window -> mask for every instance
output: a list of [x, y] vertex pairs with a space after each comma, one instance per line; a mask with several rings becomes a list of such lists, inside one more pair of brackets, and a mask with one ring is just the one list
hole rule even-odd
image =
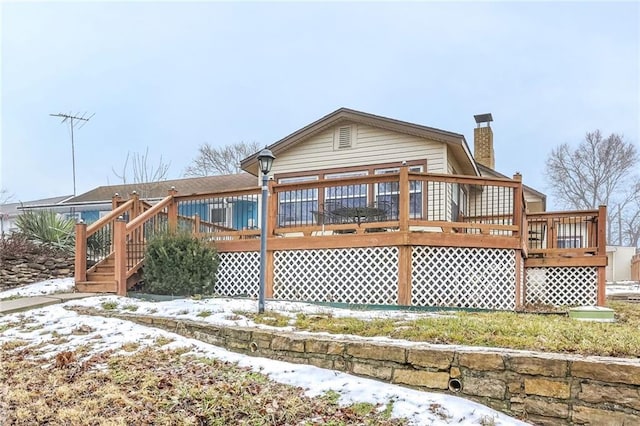
[[[313, 212], [318, 210], [318, 188], [312, 188], [310, 189], [304, 189], [279, 192], [279, 213], [278, 222], [279, 226], [292, 225], [305, 225], [313, 223]], [[288, 183], [312, 181], [318, 180], [318, 176], [304, 176], [299, 177], [279, 179], [279, 183]]]
[[558, 237], [557, 242], [557, 248], [581, 248], [582, 246], [582, 238], [579, 236], [572, 236], [568, 237]]
[[355, 146], [356, 134], [356, 126], [351, 125], [347, 126], [338, 127], [335, 131], [334, 136], [334, 149], [336, 150], [349, 149]]
[[221, 202], [215, 203], [211, 205], [211, 222], [217, 225], [232, 228], [232, 214], [231, 210], [233, 206], [225, 201]]
[[61, 215], [65, 218], [63, 219], [71, 219], [75, 221], [77, 223], [82, 220], [82, 217], [81, 212], [70, 212], [68, 213], [64, 213]]
[[[376, 201], [379, 205], [385, 205], [391, 220], [399, 218], [399, 182], [385, 182], [376, 184]], [[423, 204], [422, 200], [423, 186], [422, 182], [418, 181], [410, 181], [409, 196], [409, 207], [410, 217], [420, 217], [422, 214], [422, 208]], [[391, 168], [387, 169], [376, 169], [374, 174], [390, 174], [399, 172], [399, 168]], [[423, 166], [411, 166], [408, 171], [415, 172], [422, 172]]]
[[[331, 187], [325, 188], [325, 202], [324, 209], [330, 211], [336, 208], [345, 207], [361, 207], [367, 205], [367, 184], [355, 184], [350, 185]], [[329, 174], [325, 175], [325, 179], [336, 179], [360, 176], [365, 176], [369, 173], [366, 171], [358, 171], [354, 172], [350, 172]]]
[[454, 183], [449, 185], [451, 192], [450, 196], [451, 198], [451, 221], [463, 221], [466, 207], [467, 198], [464, 185]]

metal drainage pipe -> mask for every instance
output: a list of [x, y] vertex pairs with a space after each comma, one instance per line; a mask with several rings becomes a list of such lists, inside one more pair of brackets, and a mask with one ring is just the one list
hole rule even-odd
[[256, 342], [254, 341], [252, 341], [249, 346], [250, 352], [254, 353], [258, 350], [258, 346]]
[[453, 378], [449, 380], [448, 385], [448, 389], [452, 392], [457, 393], [461, 391], [462, 391], [463, 387], [462, 383], [459, 379], [455, 378]]

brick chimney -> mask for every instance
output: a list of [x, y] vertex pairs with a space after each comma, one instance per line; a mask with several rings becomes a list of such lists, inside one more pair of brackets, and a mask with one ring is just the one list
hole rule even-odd
[[[491, 113], [475, 115], [474, 116], [477, 126], [474, 130], [474, 157], [477, 163], [481, 164], [491, 169], [495, 169], [495, 157], [493, 145], [493, 133], [489, 123], [493, 120]], [[487, 125], [483, 127], [483, 123]]]

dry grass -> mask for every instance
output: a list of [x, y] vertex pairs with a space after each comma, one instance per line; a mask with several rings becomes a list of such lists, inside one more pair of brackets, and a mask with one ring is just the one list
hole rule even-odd
[[2, 344], [0, 377], [4, 390], [0, 405], [0, 416], [7, 425], [59, 424], [78, 425], [314, 425], [318, 424], [341, 425], [404, 425], [404, 420], [390, 419], [388, 407], [377, 407], [370, 404], [360, 404], [349, 407], [339, 407], [334, 398], [307, 398], [301, 389], [272, 382], [262, 375], [226, 362], [180, 355], [185, 351], [177, 350], [169, 351], [148, 347], [130, 355], [117, 355], [111, 350], [81, 361], [83, 355], [75, 352], [61, 352], [51, 362], [39, 359], [37, 350], [24, 345], [24, 341]]
[[287, 317], [269, 311], [263, 315], [246, 314], [256, 322], [277, 326], [292, 325], [300, 330], [338, 334], [349, 334], [367, 337], [379, 336], [416, 341], [445, 344], [458, 344], [580, 354], [625, 357], [637, 357], [640, 352], [640, 305], [622, 302], [611, 302], [610, 306], [616, 311], [616, 323], [584, 322], [573, 320], [564, 315], [529, 314], [509, 312], [490, 312], [474, 313], [462, 312], [413, 320], [379, 319], [366, 320], [348, 317], [338, 318], [327, 315], [310, 315], [300, 314], [292, 321]]

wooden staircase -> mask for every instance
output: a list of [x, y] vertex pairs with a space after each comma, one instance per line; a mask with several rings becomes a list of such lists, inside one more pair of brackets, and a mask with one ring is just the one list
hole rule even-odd
[[[80, 292], [115, 293], [125, 297], [127, 291], [142, 281], [142, 270], [144, 262], [145, 243], [149, 234], [153, 234], [165, 222], [171, 230], [177, 229], [177, 205], [174, 201], [174, 197], [177, 192], [172, 188], [164, 199], [153, 206], [142, 200], [134, 192], [129, 200], [123, 201], [119, 195], [115, 194], [112, 202], [113, 210], [109, 213], [90, 225], [80, 222], [76, 224], [75, 259], [75, 289]], [[98, 261], [87, 269], [88, 264]]]
[[[111, 253], [110, 255], [89, 269], [86, 274], [86, 281], [76, 281], [76, 290], [80, 292], [105, 293], [117, 293], [117, 282], [115, 278], [115, 254]], [[127, 290], [138, 284], [142, 279], [141, 267], [127, 277]]]

